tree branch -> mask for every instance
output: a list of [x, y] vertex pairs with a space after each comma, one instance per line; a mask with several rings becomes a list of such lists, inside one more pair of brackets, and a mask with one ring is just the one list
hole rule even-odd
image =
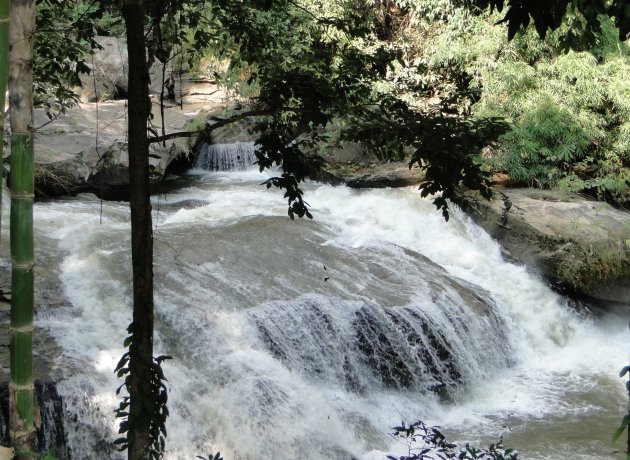
[[[254, 110], [235, 115], [229, 118], [222, 118], [214, 116], [210, 118], [217, 122], [211, 125], [207, 124], [203, 129], [192, 131], [183, 131], [175, 132], [160, 136], [149, 138], [149, 142], [150, 144], [162, 142], [178, 138], [186, 138], [203, 133], [209, 133], [216, 129], [247, 118], [258, 116], [267, 116], [275, 114], [279, 109], [266, 109], [264, 110]], [[291, 111], [298, 111], [299, 109], [282, 107], [280, 110]]]

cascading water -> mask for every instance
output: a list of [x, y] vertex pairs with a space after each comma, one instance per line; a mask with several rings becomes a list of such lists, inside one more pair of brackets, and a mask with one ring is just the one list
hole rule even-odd
[[[597, 319], [580, 317], [525, 268], [503, 262], [496, 243], [458, 211], [448, 223], [413, 189], [356, 191], [309, 183], [304, 189], [316, 220], [289, 221], [284, 202], [277, 193], [260, 187], [261, 175], [253, 171], [198, 174], [194, 185], [165, 197], [155, 197], [156, 353], [175, 357], [164, 366], [170, 384], [167, 459], [190, 459], [220, 450], [226, 459], [381, 459], [400, 448], [386, 434], [392, 425], [419, 418], [443, 425], [457, 441], [494, 440], [503, 433], [506, 444], [519, 448], [530, 459], [615, 459], [608, 441], [624, 405], [624, 392], [615, 372], [626, 362], [626, 319], [609, 313]], [[129, 213], [125, 203], [105, 203], [101, 225], [98, 201], [89, 195], [36, 205], [39, 247], [59, 260], [59, 278], [68, 301], [65, 306], [40, 313], [39, 324], [51, 332], [62, 350], [66, 377], [58, 386], [70, 415], [69, 440], [75, 458], [108, 459], [123, 458], [111, 447], [117, 431], [115, 389], [120, 383], [113, 374], [130, 317]], [[431, 390], [443, 383], [441, 395]]]
[[236, 143], [220, 144], [211, 144], [205, 143], [200, 145], [197, 150], [197, 157], [195, 167], [203, 170], [218, 171], [243, 170], [248, 169], [256, 161], [255, 146], [253, 142], [242, 143], [241, 141]]

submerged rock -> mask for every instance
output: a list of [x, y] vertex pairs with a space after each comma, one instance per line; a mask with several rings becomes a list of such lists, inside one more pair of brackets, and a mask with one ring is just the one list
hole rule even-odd
[[613, 208], [607, 204], [587, 199], [581, 196], [554, 191], [527, 189], [508, 189], [495, 194], [490, 202], [475, 193], [467, 192], [457, 197], [455, 202], [502, 245], [506, 257], [525, 264], [537, 270], [556, 287], [603, 302], [630, 303], [630, 213]]

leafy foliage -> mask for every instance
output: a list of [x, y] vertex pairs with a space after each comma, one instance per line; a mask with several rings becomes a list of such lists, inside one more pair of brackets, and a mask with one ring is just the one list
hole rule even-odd
[[[529, 29], [519, 32], [509, 43], [503, 30], [490, 26], [501, 18], [497, 13], [472, 16], [454, 20], [451, 29], [445, 28], [428, 39], [421, 55], [431, 68], [443, 66], [459, 67], [473, 77], [469, 84], [480, 92], [471, 110], [475, 117], [500, 117], [513, 125], [493, 148], [485, 151], [486, 165], [494, 171], [505, 172], [514, 179], [540, 187], [560, 186], [573, 191], [584, 192], [624, 207], [630, 199], [630, 146], [626, 121], [630, 115], [630, 82], [627, 78], [630, 49], [628, 44], [618, 41], [618, 32], [611, 20], [600, 17], [596, 45], [592, 46], [578, 34], [585, 32], [583, 18], [571, 7], [561, 24], [541, 41], [535, 31]], [[567, 42], [579, 50], [566, 52]]]
[[596, 142], [601, 135], [596, 129], [593, 133], [588, 133], [588, 127], [581, 126], [579, 120], [575, 120], [567, 110], [550, 103], [543, 103], [533, 110], [525, 113], [518, 124], [507, 134], [501, 138], [506, 153], [497, 159], [498, 169], [505, 169], [514, 180], [526, 182], [531, 186], [547, 187], [556, 186], [562, 177], [572, 174], [572, 168], [587, 156], [590, 150], [594, 150]]
[[91, 52], [99, 47], [95, 39], [94, 25], [102, 16], [104, 11], [98, 2], [85, 3], [68, 0], [37, 0], [36, 32], [34, 38], [34, 78], [35, 102], [60, 111], [79, 102], [73, 88], [80, 86], [80, 74], [90, 73], [88, 61]]
[[220, 454], [220, 452], [218, 452], [214, 455], [214, 457], [212, 453], [208, 454], [208, 456], [206, 457], [200, 456], [196, 456], [197, 459], [204, 460], [223, 460], [223, 458]]
[[[172, 357], [164, 355], [153, 358], [148, 377], [143, 383], [143, 391], [135, 394], [140, 394], [141, 399], [137, 401], [131, 401], [129, 396], [123, 396], [119, 406], [115, 411], [116, 417], [122, 419], [118, 433], [124, 435], [113, 442], [115, 443], [121, 452], [129, 447], [130, 437], [133, 433], [132, 427], [140, 418], [150, 421], [149, 431], [152, 444], [147, 454], [149, 459], [154, 460], [162, 459], [165, 449], [165, 440], [167, 433], [165, 424], [169, 413], [167, 406], [168, 392], [165, 383], [166, 379], [162, 370], [161, 364]], [[120, 395], [124, 387], [129, 394], [130, 372], [130, 352], [125, 352], [116, 366], [115, 372], [119, 378], [125, 377], [124, 383], [117, 389], [116, 394]], [[133, 334], [125, 339], [124, 346], [129, 347], [133, 346]], [[129, 332], [133, 332], [133, 324], [129, 328]]]
[[532, 21], [539, 35], [544, 39], [548, 30], [554, 31], [560, 27], [569, 9], [579, 13], [586, 20], [586, 31], [589, 35], [590, 40], [594, 41], [600, 29], [599, 15], [607, 15], [614, 19], [619, 31], [619, 40], [625, 40], [630, 32], [630, 10], [625, 0], [551, 0], [543, 2], [522, 0], [472, 0], [473, 3], [483, 8], [497, 9], [500, 13], [506, 7], [505, 17], [500, 22], [508, 24], [508, 38], [513, 38], [520, 29], [527, 28]]
[[[630, 408], [628, 413], [623, 417], [619, 427], [615, 431], [612, 437], [612, 441], [616, 442], [619, 438], [625, 431], [630, 429]], [[627, 374], [629, 374], [628, 380], [626, 382], [626, 389], [630, 399], [630, 366], [626, 366], [619, 372], [619, 377], [622, 378]], [[630, 458], [630, 442], [628, 445], [627, 454], [626, 458]]]
[[448, 442], [438, 427], [429, 426], [420, 420], [408, 426], [403, 423], [399, 426], [393, 428], [392, 437], [407, 446], [409, 454], [401, 456], [387, 455], [387, 460], [419, 460], [428, 459], [451, 460], [518, 460], [518, 451], [503, 446], [502, 441], [492, 444], [486, 449], [473, 447], [467, 444], [463, 447]]

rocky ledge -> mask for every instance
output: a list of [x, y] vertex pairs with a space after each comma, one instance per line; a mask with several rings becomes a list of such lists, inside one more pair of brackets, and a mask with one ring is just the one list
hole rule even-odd
[[497, 191], [489, 202], [476, 193], [468, 192], [462, 194], [454, 201], [482, 227], [501, 244], [506, 257], [537, 270], [555, 286], [570, 293], [588, 297], [599, 301], [626, 304], [630, 303], [630, 213], [578, 195], [555, 191], [513, 188]]
[[[81, 104], [68, 110], [57, 119], [37, 130], [35, 138], [35, 182], [36, 194], [40, 197], [50, 197], [87, 192], [91, 192], [108, 199], [124, 199], [128, 189], [128, 158], [126, 128], [126, 101], [110, 101], [98, 104]], [[177, 161], [187, 159], [196, 140], [191, 137], [183, 137], [160, 143], [153, 143], [150, 147], [150, 159], [151, 177], [155, 183], [161, 181]], [[177, 107], [166, 108], [164, 117], [166, 132], [186, 131], [199, 112], [207, 108], [203, 105], [185, 106], [185, 112]], [[43, 125], [47, 120], [44, 109], [35, 109], [36, 125]], [[158, 130], [162, 124], [159, 106], [156, 102], [153, 106], [154, 122]]]

